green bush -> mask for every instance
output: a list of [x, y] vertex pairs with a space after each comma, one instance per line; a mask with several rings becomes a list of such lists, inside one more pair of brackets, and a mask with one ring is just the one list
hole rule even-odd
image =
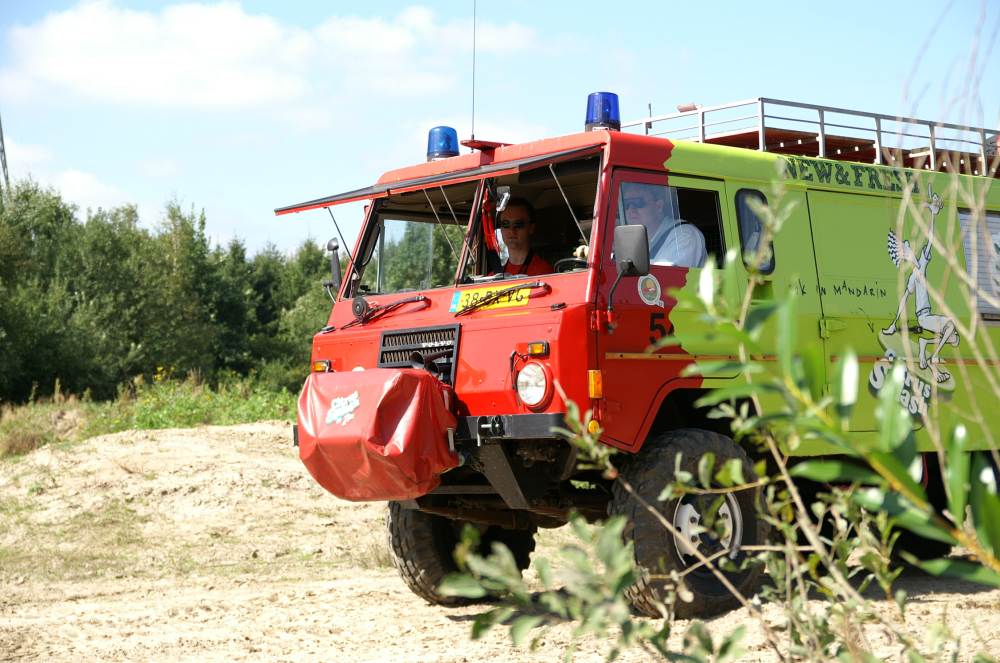
[[204, 425], [227, 425], [265, 420], [290, 420], [295, 417], [296, 395], [288, 390], [274, 391], [248, 379], [231, 379], [220, 382], [214, 389], [192, 377], [184, 380], [156, 378], [151, 383], [137, 377], [127, 389], [122, 389], [116, 401], [97, 408], [85, 430], [90, 435], [135, 429], [183, 428]]

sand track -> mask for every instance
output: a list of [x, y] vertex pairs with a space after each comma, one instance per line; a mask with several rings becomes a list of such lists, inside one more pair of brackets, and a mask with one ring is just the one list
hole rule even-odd
[[[504, 629], [473, 643], [468, 637], [472, 617], [481, 607], [447, 609], [430, 606], [408, 592], [389, 565], [382, 524], [384, 504], [352, 504], [330, 497], [312, 481], [297, 459], [286, 424], [265, 423], [231, 427], [129, 432], [96, 438], [70, 447], [48, 447], [21, 458], [0, 462], [0, 660], [187, 660], [467, 661], [496, 660], [551, 661], [560, 657], [569, 639], [569, 629], [554, 630], [535, 653], [512, 649]], [[913, 575], [899, 584], [914, 597], [903, 626], [921, 642], [930, 642], [930, 625], [942, 621], [962, 637], [961, 660], [978, 651], [1000, 652], [1000, 592]], [[709, 622], [718, 634], [748, 622], [748, 661], [772, 659], [745, 612], [738, 611]], [[603, 641], [587, 640], [575, 660], [600, 660], [608, 647]], [[541, 534], [539, 552], [548, 555], [566, 534], [558, 530]], [[867, 634], [879, 657], [894, 660], [876, 627]], [[636, 651], [620, 660], [647, 660]], [[769, 606], [768, 616], [777, 620], [781, 615]]]

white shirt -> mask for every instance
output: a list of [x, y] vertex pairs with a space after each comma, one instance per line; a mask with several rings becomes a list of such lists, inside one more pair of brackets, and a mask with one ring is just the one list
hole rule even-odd
[[679, 219], [665, 219], [657, 231], [649, 240], [650, 252], [650, 262], [654, 264], [687, 267], [702, 267], [707, 259], [707, 254], [704, 236], [696, 226]]

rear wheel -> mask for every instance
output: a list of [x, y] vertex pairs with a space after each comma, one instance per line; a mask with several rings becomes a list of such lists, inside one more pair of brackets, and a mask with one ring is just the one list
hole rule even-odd
[[[699, 459], [707, 452], [714, 453], [716, 469], [732, 458], [741, 461], [744, 479], [751, 483], [757, 478], [747, 454], [729, 438], [714, 432], [695, 429], [681, 429], [650, 440], [622, 471], [622, 477], [632, 486], [634, 494], [627, 491], [619, 480], [613, 487], [612, 513], [625, 515], [629, 521], [624, 536], [633, 542], [635, 560], [640, 569], [640, 578], [627, 592], [635, 610], [650, 616], [660, 616], [660, 604], [666, 601], [673, 584], [667, 576], [672, 570], [682, 574], [684, 583], [693, 596], [692, 602], [675, 601], [674, 614], [681, 618], [712, 615], [738, 606], [739, 602], [713, 572], [700, 563], [693, 550], [708, 558], [717, 557], [716, 568], [728, 557], [736, 570], [721, 572], [742, 596], [750, 597], [756, 589], [761, 570], [759, 564], [743, 565], [749, 556], [740, 549], [744, 546], [764, 544], [769, 527], [757, 514], [759, 489], [704, 495], [688, 495], [662, 502], [657, 499], [664, 487], [675, 480], [676, 469], [697, 476]], [[641, 502], [647, 503], [672, 525], [677, 534], [673, 534]], [[714, 514], [715, 527], [705, 527], [709, 514]]]
[[[441, 595], [436, 589], [447, 574], [459, 570], [453, 556], [453, 552], [460, 539], [465, 521], [453, 520], [412, 509], [406, 509], [397, 502], [390, 502], [386, 521], [389, 549], [393, 564], [408, 587], [416, 594], [430, 603], [441, 605], [457, 605], [468, 603], [468, 599]], [[484, 556], [490, 553], [493, 542], [503, 542], [511, 551], [518, 566], [522, 571], [528, 567], [535, 544], [534, 538], [535, 530], [510, 530], [495, 526], [490, 526], [481, 531], [479, 548], [476, 552]]]

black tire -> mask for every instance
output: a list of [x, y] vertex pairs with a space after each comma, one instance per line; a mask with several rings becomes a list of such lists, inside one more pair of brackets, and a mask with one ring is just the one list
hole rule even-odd
[[[460, 539], [465, 521], [453, 520], [412, 509], [403, 508], [398, 502], [390, 502], [386, 522], [389, 549], [393, 564], [410, 590], [430, 603], [448, 606], [468, 604], [468, 599], [441, 595], [436, 590], [446, 574], [459, 571], [452, 553]], [[491, 525], [481, 532], [480, 544], [477, 554], [489, 555], [493, 542], [502, 542], [510, 549], [520, 570], [525, 570], [530, 562], [530, 556], [535, 547], [534, 530], [510, 530]]]
[[[673, 525], [679, 516], [700, 518], [700, 508], [717, 496], [690, 496], [665, 502], [656, 501], [662, 489], [674, 480], [676, 466], [697, 476], [698, 462], [704, 453], [711, 452], [715, 455], [715, 468], [733, 458], [741, 461], [745, 480], [750, 483], [757, 478], [747, 454], [728, 437], [701, 429], [683, 429], [669, 432], [648, 441], [637, 455], [622, 470], [621, 477], [631, 485], [636, 494], [628, 493], [620, 480], [614, 483], [611, 512], [625, 516], [629, 521], [624, 536], [633, 543], [635, 560], [640, 569], [640, 578], [626, 593], [634, 608], [643, 615], [661, 617], [660, 605], [666, 601], [671, 582], [664, 577], [670, 571], [681, 572], [697, 563], [695, 556], [680, 553], [681, 546], [659, 520], [644, 507], [640, 500], [652, 505]], [[703, 566], [688, 573], [684, 578], [685, 587], [693, 594], [692, 602], [684, 602], [678, 598], [674, 605], [674, 615], [679, 618], [710, 616], [737, 607], [740, 603], [711, 571]], [[740, 546], [759, 545], [766, 543], [769, 526], [758, 515], [760, 489], [749, 489], [728, 495], [718, 517], [729, 517], [732, 524], [729, 547], [734, 548], [737, 542], [731, 538], [739, 531], [738, 541]], [[761, 571], [760, 564], [752, 564], [739, 571], [748, 554], [737, 552], [732, 560], [738, 569], [724, 574], [741, 595], [749, 597], [756, 591]], [[723, 539], [706, 532], [697, 537], [699, 551], [709, 556], [711, 552], [723, 549]], [[681, 461], [675, 465], [677, 453], [681, 455]]]

